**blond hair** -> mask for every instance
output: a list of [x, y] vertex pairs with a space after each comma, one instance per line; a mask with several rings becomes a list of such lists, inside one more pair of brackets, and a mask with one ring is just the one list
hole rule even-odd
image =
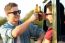
[[15, 3], [8, 3], [5, 7], [4, 9], [7, 14], [11, 9], [12, 7], [16, 7], [19, 6]]

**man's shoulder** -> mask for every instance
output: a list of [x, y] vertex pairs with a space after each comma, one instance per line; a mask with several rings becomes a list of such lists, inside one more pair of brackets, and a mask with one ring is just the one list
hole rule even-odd
[[[7, 22], [4, 24], [0, 26], [2, 27], [6, 27], [4, 28], [9, 27], [13, 27], [15, 25], [10, 24], [12, 23]], [[24, 23], [20, 20], [19, 23], [20, 24]]]
[[8, 22], [4, 23], [6, 24], [1, 25], [1, 28], [5, 28], [9, 26]]

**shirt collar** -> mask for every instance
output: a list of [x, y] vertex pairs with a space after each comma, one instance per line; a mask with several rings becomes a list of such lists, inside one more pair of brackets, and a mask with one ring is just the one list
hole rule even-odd
[[6, 22], [12, 26], [16, 26], [14, 25], [10, 22], [8, 22], [10, 21]]
[[[12, 25], [10, 26], [16, 26], [14, 25], [10, 22], [8, 20], [8, 24]], [[21, 23], [21, 21], [19, 19], [18, 25], [22, 24]]]

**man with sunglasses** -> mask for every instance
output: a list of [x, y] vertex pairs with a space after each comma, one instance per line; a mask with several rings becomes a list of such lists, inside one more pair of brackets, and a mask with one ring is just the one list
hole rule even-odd
[[32, 22], [38, 18], [33, 14], [27, 21], [23, 22], [19, 20], [20, 18], [20, 16], [21, 10], [18, 10], [18, 5], [15, 3], [8, 3], [5, 7], [4, 9], [7, 17], [7, 22], [3, 25], [0, 27], [0, 33], [3, 40], [3, 43], [31, 43], [30, 38], [31, 37], [41, 37], [38, 39], [42, 40], [43, 36], [42, 35], [44, 34], [42, 29], [38, 29], [38, 27], [37, 26], [32, 24], [31, 22]]

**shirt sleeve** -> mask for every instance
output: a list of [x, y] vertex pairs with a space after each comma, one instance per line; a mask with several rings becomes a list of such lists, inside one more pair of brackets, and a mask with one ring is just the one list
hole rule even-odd
[[45, 31], [41, 28], [37, 28], [39, 27], [36, 25], [30, 24], [30, 35], [34, 37], [38, 37]]
[[4, 38], [8, 37], [13, 38], [12, 33], [12, 29], [4, 27], [3, 25], [1, 28], [0, 26], [0, 33], [2, 38]]
[[52, 35], [53, 31], [52, 28], [48, 28], [48, 29], [45, 35], [45, 39], [50, 40], [52, 39]]

